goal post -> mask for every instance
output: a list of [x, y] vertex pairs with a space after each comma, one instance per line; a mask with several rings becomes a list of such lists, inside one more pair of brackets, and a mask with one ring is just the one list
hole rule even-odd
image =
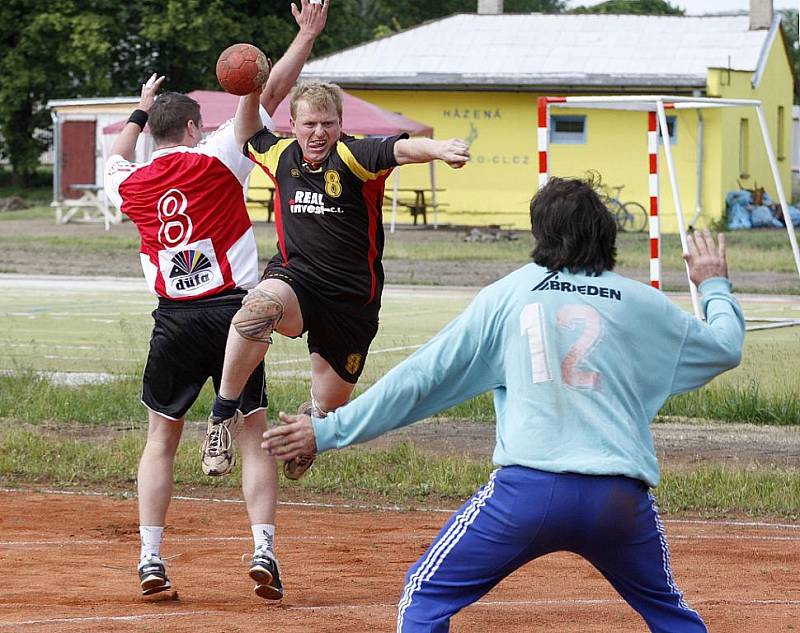
[[[647, 112], [648, 170], [650, 258], [650, 282], [653, 287], [661, 288], [661, 258], [660, 201], [658, 161], [658, 134], [661, 136], [683, 253], [687, 252], [687, 232], [666, 118], [666, 110], [676, 110], [750, 107], [755, 108], [791, 247], [797, 271], [800, 277], [800, 252], [788, 209], [788, 203], [784, 190], [766, 122], [762, 105], [759, 100], [654, 95], [636, 96], [612, 96], [539, 97], [537, 104], [538, 125], [537, 134], [539, 161], [538, 187], [542, 187], [550, 178], [549, 133], [551, 107], [566, 108], [620, 110]], [[702, 319], [697, 290], [690, 280], [686, 266], [687, 279], [695, 315]]]

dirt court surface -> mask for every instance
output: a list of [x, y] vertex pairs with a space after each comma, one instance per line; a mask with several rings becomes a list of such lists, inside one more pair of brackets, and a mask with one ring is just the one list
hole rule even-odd
[[[168, 571], [178, 597], [158, 601], [139, 598], [135, 566], [139, 548], [135, 501], [100, 496], [7, 492], [0, 493], [4, 508], [0, 521], [0, 572], [4, 580], [0, 600], [0, 631], [71, 632], [113, 632], [144, 631], [219, 633], [264, 631], [290, 633], [394, 631], [395, 608], [407, 569], [432, 540], [449, 514], [439, 511], [400, 511], [302, 504], [280, 505], [276, 543], [287, 593], [281, 604], [268, 604], [255, 597], [241, 555], [250, 553], [252, 544], [242, 504], [187, 499], [173, 501], [162, 555], [174, 557]], [[800, 525], [666, 519], [676, 580], [689, 604], [703, 615], [710, 631], [717, 633], [768, 633], [800, 630]], [[484, 598], [455, 617], [451, 630], [457, 633], [512, 632], [644, 632], [646, 626], [589, 565], [574, 555], [558, 554], [542, 558], [515, 573]]]

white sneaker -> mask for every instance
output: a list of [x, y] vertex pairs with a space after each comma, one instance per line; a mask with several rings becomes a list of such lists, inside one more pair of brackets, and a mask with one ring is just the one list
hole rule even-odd
[[227, 475], [233, 468], [236, 462], [233, 440], [242, 428], [244, 421], [244, 415], [237, 409], [235, 413], [230, 419], [222, 420], [212, 415], [209, 416], [206, 437], [200, 449], [202, 469], [205, 474], [211, 476]]

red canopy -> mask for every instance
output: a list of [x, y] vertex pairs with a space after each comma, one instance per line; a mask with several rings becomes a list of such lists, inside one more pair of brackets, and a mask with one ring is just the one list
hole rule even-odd
[[[431, 127], [398, 114], [381, 108], [369, 102], [344, 92], [343, 113], [343, 131], [350, 134], [373, 136], [387, 136], [405, 132], [412, 136], [423, 136], [430, 137], [434, 134]], [[209, 91], [197, 90], [187, 94], [200, 103], [204, 130], [209, 133], [234, 116], [239, 97], [220, 91]], [[289, 100], [287, 96], [279, 105], [273, 116], [276, 132], [287, 136], [291, 135], [289, 120]], [[103, 127], [103, 134], [118, 134], [124, 127], [126, 119]]]

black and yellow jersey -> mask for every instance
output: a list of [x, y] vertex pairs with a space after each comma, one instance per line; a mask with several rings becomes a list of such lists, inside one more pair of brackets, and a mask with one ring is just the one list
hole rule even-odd
[[268, 272], [284, 271], [327, 299], [379, 306], [384, 278], [381, 260], [384, 246], [382, 207], [385, 180], [396, 165], [393, 145], [407, 134], [381, 138], [358, 139], [346, 136], [338, 141], [324, 162], [315, 166], [304, 160], [301, 148], [295, 139], [282, 139], [265, 129], [250, 138], [243, 151], [264, 170], [275, 185], [274, 212], [278, 241], [278, 252], [268, 264]]

